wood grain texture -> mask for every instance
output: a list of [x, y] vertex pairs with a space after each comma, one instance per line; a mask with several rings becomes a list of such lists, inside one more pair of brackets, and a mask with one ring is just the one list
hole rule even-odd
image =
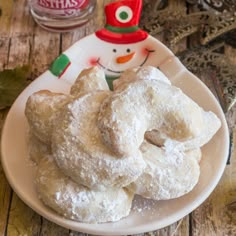
[[58, 33], [54, 33], [50, 34], [46, 31], [37, 26], [36, 25], [35, 32], [35, 36], [34, 34], [31, 56], [32, 74], [32, 78], [34, 79], [38, 77], [41, 74], [48, 69], [50, 65], [56, 57], [57, 58], [60, 54], [60, 34]]
[[13, 236], [26, 235], [39, 235], [41, 230], [41, 217], [37, 214], [30, 208], [23, 203], [18, 197], [18, 196], [14, 194], [12, 199], [11, 206], [9, 214], [9, 217], [7, 231], [7, 235]]
[[[216, 235], [222, 236], [229, 235], [227, 236], [236, 235], [236, 153], [234, 149], [231, 159], [231, 164], [227, 165], [223, 176], [221, 180], [214, 191], [204, 204], [203, 204], [197, 209], [196, 209], [192, 215], [192, 235]], [[234, 139], [235, 141], [236, 136], [236, 132], [234, 130]], [[236, 144], [234, 141], [234, 143], [234, 148]]]
[[8, 36], [10, 33], [11, 22], [12, 16], [12, 11], [14, 2], [13, 0], [9, 0], [7, 1], [1, 1], [0, 4], [0, 12], [1, 10], [0, 18], [0, 22], [1, 36]]
[[28, 36], [18, 36], [16, 37], [12, 37], [11, 40], [9, 51], [7, 68], [12, 69], [16, 67], [16, 66], [20, 66], [24, 65], [29, 64], [30, 50], [31, 50], [32, 38]]
[[32, 36], [34, 32], [34, 26], [35, 24], [31, 16], [29, 11], [28, 0], [14, 0], [14, 4], [12, 8], [11, 26], [11, 30], [10, 31], [11, 37], [14, 36]]
[[8, 220], [9, 207], [10, 207], [12, 191], [7, 181], [2, 168], [0, 164], [0, 235], [4, 235], [6, 231]]
[[[0, 235], [4, 235], [6, 231], [7, 227], [9, 211], [10, 206], [11, 202], [12, 191], [7, 181], [0, 161]], [[6, 115], [7, 115], [7, 110], [5, 110], [0, 112], [0, 133], [1, 133]], [[1, 154], [1, 146], [0, 148], [0, 156]]]
[[70, 234], [69, 230], [55, 224], [43, 218], [42, 221], [41, 230], [40, 235], [45, 236], [54, 236], [58, 235], [63, 236], [69, 236]]
[[138, 236], [188, 236], [189, 234], [189, 218], [190, 217], [186, 216], [179, 221], [169, 226], [159, 230], [151, 232], [148, 232], [143, 234], [135, 235]]
[[0, 62], [0, 70], [2, 70], [7, 67], [6, 66], [8, 62], [8, 56], [10, 43], [10, 39], [7, 37], [1, 36], [0, 34], [0, 59], [1, 57]]

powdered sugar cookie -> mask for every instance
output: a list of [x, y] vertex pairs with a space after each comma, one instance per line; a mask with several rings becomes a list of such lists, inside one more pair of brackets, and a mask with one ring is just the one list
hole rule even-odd
[[115, 91], [121, 84], [128, 83], [135, 80], [156, 80], [169, 84], [171, 84], [170, 80], [158, 69], [152, 66], [145, 66], [141, 67], [138, 67], [125, 70], [118, 79], [113, 81], [113, 86]]
[[133, 197], [132, 193], [125, 189], [108, 189], [104, 192], [91, 190], [74, 182], [70, 178], [65, 176], [57, 166], [52, 157], [50, 158], [43, 158], [40, 162], [38, 166], [35, 183], [36, 183], [36, 187], [40, 197], [45, 204], [54, 210], [59, 214], [67, 218], [88, 223], [99, 223], [111, 221], [117, 221], [129, 214]]
[[32, 133], [41, 141], [44, 143], [50, 144], [51, 140], [52, 128], [57, 118], [60, 114], [60, 109], [64, 106], [70, 101], [73, 100], [71, 96], [60, 93], [54, 93], [47, 90], [43, 90], [36, 92], [29, 97], [26, 104], [25, 113], [29, 125]]
[[112, 94], [108, 91], [98, 91], [93, 93], [88, 93], [80, 97], [67, 105], [57, 122], [53, 131], [52, 140], [52, 147], [53, 155], [58, 165], [66, 175], [70, 176], [73, 180], [90, 188], [95, 189], [104, 189], [112, 187], [123, 187], [134, 181], [142, 172], [145, 167], [145, 163], [138, 148], [130, 155], [124, 156], [121, 158], [117, 155], [103, 143], [100, 131], [97, 126], [97, 119], [101, 103]]
[[76, 80], [72, 86], [70, 92], [71, 95], [76, 96], [82, 92], [85, 93], [85, 92], [89, 92], [97, 90], [109, 90], [108, 84], [107, 84], [104, 71], [103, 70], [98, 68], [99, 67], [93, 67], [86, 69], [81, 72]]
[[186, 152], [181, 152], [177, 150], [167, 150], [159, 148], [151, 144], [144, 142], [141, 146], [141, 150], [145, 161], [147, 165], [143, 173], [135, 182], [130, 184], [128, 188], [138, 194], [146, 198], [149, 198], [157, 200], [165, 200], [179, 197], [191, 191], [197, 183], [199, 178], [200, 172], [200, 168], [198, 162], [201, 155], [200, 149], [198, 149]]
[[41, 159], [48, 155], [51, 155], [51, 145], [49, 144], [47, 144], [41, 141], [30, 131], [28, 135], [28, 144], [29, 156], [30, 160], [31, 160], [36, 164], [38, 164], [39, 163]]
[[129, 155], [133, 150], [137, 150], [143, 141], [145, 132], [155, 129], [166, 135], [166, 137], [180, 141], [185, 141], [199, 136], [204, 127], [203, 110], [192, 100], [188, 97], [179, 89], [166, 83], [155, 80], [135, 80], [117, 87], [119, 88], [115, 92], [104, 101], [101, 107], [98, 120], [98, 125], [101, 132], [104, 143], [105, 143], [120, 156]]
[[165, 134], [157, 130], [155, 130], [149, 131], [145, 133], [145, 138], [151, 143], [160, 147], [165, 146], [171, 145], [177, 149], [184, 151], [186, 151], [194, 149], [201, 147], [210, 141], [215, 134], [221, 126], [221, 122], [215, 114], [211, 112], [204, 112], [203, 115], [203, 128], [201, 133], [197, 136], [196, 137], [182, 142], [168, 138]]

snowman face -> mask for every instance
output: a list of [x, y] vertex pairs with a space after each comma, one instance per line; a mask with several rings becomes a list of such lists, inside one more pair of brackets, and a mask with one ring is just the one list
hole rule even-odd
[[[130, 68], [151, 65], [149, 66], [160, 67], [169, 58], [174, 55], [161, 43], [157, 40], [151, 36], [149, 36], [144, 40], [136, 43], [122, 44], [109, 43], [98, 38], [94, 33], [80, 40], [71, 47], [66, 51], [64, 53], [70, 62], [70, 66], [66, 68], [59, 68], [61, 72], [63, 69], [63, 78], [67, 79], [73, 82], [77, 77], [81, 70], [93, 66], [98, 66], [103, 69], [108, 79], [109, 78], [115, 78], [119, 77], [122, 72]], [[65, 71], [69, 68], [69, 73], [65, 73]]]
[[103, 41], [97, 38], [96, 41], [96, 50], [91, 51], [91, 55], [88, 59], [89, 66], [98, 66], [104, 69], [106, 75], [114, 76], [118, 76], [125, 70], [129, 68], [141, 66], [148, 64], [149, 60], [150, 60], [151, 56], [155, 51], [152, 44], [150, 44], [149, 40], [145, 40], [141, 42], [128, 44], [116, 44]]

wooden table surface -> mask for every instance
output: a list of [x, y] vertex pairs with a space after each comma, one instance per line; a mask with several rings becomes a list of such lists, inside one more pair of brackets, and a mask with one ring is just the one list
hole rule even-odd
[[[47, 32], [36, 25], [32, 19], [27, 4], [27, 0], [1, 0], [0, 5], [0, 70], [8, 68], [14, 68], [18, 65], [31, 64], [31, 75], [33, 79], [49, 68], [50, 63], [62, 52], [79, 39], [103, 27], [104, 23], [103, 5], [111, 1], [98, 0], [98, 4], [94, 18], [88, 24], [73, 32], [60, 34]], [[207, 200], [193, 212], [179, 221], [163, 229], [153, 232], [149, 232], [139, 235], [181, 235], [185, 236], [196, 235], [236, 235], [236, 158], [235, 143], [236, 137], [235, 120], [236, 108], [234, 107], [226, 115], [232, 135], [232, 148], [230, 164], [226, 166], [224, 173], [219, 183], [216, 188]], [[23, 235], [88, 235], [81, 233], [72, 231], [61, 227], [48, 221], [36, 213], [21, 201], [15, 193], [13, 192], [6, 179], [0, 164], [0, 235]], [[0, 110], [0, 132], [1, 130], [8, 110]], [[236, 66], [236, 50], [232, 48], [226, 51], [230, 52], [231, 59]]]

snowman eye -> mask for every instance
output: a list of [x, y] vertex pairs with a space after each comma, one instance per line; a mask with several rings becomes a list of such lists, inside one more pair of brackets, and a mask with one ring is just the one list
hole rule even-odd
[[113, 52], [116, 53], [118, 51], [115, 49], [113, 49]]
[[124, 6], [120, 6], [122, 7], [119, 7], [116, 11], [115, 15], [117, 20], [122, 23], [126, 23], [130, 21], [131, 20], [133, 16], [133, 12], [130, 7]]
[[129, 53], [130, 53], [131, 50], [129, 48], [126, 50], [128, 54]]

